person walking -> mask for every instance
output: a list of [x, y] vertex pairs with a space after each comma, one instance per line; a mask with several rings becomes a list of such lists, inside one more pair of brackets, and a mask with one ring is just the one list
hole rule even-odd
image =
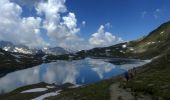
[[135, 77], [137, 73], [137, 71], [136, 67], [133, 67], [133, 73]]
[[129, 81], [129, 72], [127, 70], [124, 74], [124, 76], [127, 82]]
[[129, 79], [132, 79], [134, 76], [133, 70], [131, 68], [129, 71]]

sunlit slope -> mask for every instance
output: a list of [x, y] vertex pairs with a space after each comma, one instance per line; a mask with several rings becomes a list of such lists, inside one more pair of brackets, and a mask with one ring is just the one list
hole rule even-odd
[[164, 53], [168, 51], [170, 48], [170, 22], [168, 22], [163, 24], [153, 31], [146, 36], [141, 38], [137, 40], [132, 41], [118, 44], [108, 47], [96, 48], [89, 50], [84, 50], [77, 53], [79, 55], [81, 55], [87, 57], [119, 57], [136, 58], [140, 58], [147, 59], [152, 58], [159, 55]]
[[[131, 47], [135, 50], [132, 52], [130, 53], [137, 54], [141, 54], [137, 56], [146, 57], [153, 57], [159, 55], [159, 54], [167, 52], [170, 48], [170, 22], [168, 22], [163, 24], [162, 25], [153, 31], [147, 36], [142, 39], [141, 39], [134, 41], [128, 43], [128, 47]], [[128, 50], [127, 52], [129, 52]]]

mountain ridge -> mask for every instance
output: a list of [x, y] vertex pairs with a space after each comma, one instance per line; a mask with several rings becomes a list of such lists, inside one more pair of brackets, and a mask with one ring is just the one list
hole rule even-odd
[[0, 41], [0, 48], [6, 51], [11, 52], [20, 53], [27, 54], [31, 54], [35, 55], [39, 53], [40, 53], [40, 51], [43, 53], [47, 54], [58, 55], [66, 54], [71, 53], [65, 49], [61, 47], [50, 47], [43, 49], [34, 48], [30, 48], [25, 45], [21, 44], [12, 44], [14, 43], [7, 41], [2, 41], [4, 40]]
[[170, 48], [170, 21], [167, 22], [162, 24], [159, 27], [152, 31], [146, 36], [141, 39], [131, 41], [118, 44], [107, 47], [94, 48], [89, 50], [83, 50], [77, 53], [78, 54], [80, 54], [84, 56], [93, 57], [98, 57], [96, 56], [103, 57], [122, 57], [133, 58], [148, 59], [152, 58], [156, 56], [157, 56], [163, 52], [167, 52]]

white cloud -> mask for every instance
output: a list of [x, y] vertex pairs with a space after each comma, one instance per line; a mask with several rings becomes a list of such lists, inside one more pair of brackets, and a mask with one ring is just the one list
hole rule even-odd
[[92, 35], [90, 39], [89, 40], [90, 45], [92, 45], [94, 47], [109, 46], [117, 43], [122, 42], [122, 39], [117, 37], [113, 35], [111, 35], [113, 34], [109, 32], [105, 32], [104, 28], [106, 28], [102, 25], [101, 25], [97, 32], [93, 34]]
[[[77, 22], [76, 15], [74, 13], [70, 12], [68, 12], [66, 7], [65, 4], [65, 0], [48, 0], [48, 2], [43, 2], [38, 4], [37, 8], [38, 14], [43, 14], [45, 15], [45, 19], [43, 25], [43, 27], [47, 30], [47, 34], [52, 42], [56, 44], [58, 45], [56, 46], [60, 46], [66, 48], [77, 48], [75, 47], [74, 47], [74, 43], [72, 42], [76, 42], [81, 40], [80, 37], [77, 36], [77, 34], [80, 30], [77, 26]], [[69, 13], [65, 16], [61, 16], [62, 13]], [[73, 44], [70, 44], [71, 43]]]
[[154, 11], [156, 12], [160, 12], [161, 10], [159, 8]]
[[108, 22], [108, 23], [105, 24], [105, 27], [108, 29], [112, 28], [112, 24]]
[[148, 12], [147, 11], [143, 11], [141, 14], [142, 18], [144, 18], [147, 14]]
[[[36, 18], [33, 17], [21, 18], [22, 8], [18, 5], [9, 1], [10, 0], [1, 0], [0, 3], [0, 13], [1, 11], [0, 18], [0, 39], [2, 40], [11, 41], [15, 43], [19, 43], [28, 45], [29, 46], [34, 46], [45, 45], [45, 44], [40, 36], [39, 32], [38, 34], [40, 26], [41, 18], [38, 17]], [[35, 41], [32, 41], [33, 40]]]
[[[95, 47], [112, 45], [121, 41], [121, 38], [118, 38], [114, 36], [109, 32], [104, 32], [104, 27], [109, 28], [112, 26], [109, 22], [105, 26], [101, 25], [97, 32], [93, 34], [90, 38], [90, 39], [85, 40], [81, 37], [79, 35], [80, 29], [77, 24], [77, 20], [78, 21], [74, 12], [69, 12], [65, 4], [66, 0], [40, 0], [38, 3], [38, 0], [28, 0], [24, 1], [20, 0], [0, 0], [0, 13], [1, 11], [0, 18], [0, 40], [10, 41], [19, 44], [24, 44], [31, 47], [37, 47], [46, 46], [50, 44], [50, 46], [58, 46], [71, 49], [79, 49], [77, 50], [87, 49]], [[24, 10], [21, 5], [27, 4], [28, 3], [34, 6], [36, 11], [37, 11], [35, 15], [31, 15], [35, 17], [23, 17], [22, 14]], [[48, 43], [44, 40], [40, 32], [42, 28], [48, 32], [42, 34], [45, 34], [48, 36]], [[86, 21], [82, 21], [82, 25], [84, 26], [86, 25]]]
[[159, 19], [160, 18], [162, 14], [162, 10], [158, 8], [156, 9], [155, 9], [151, 12], [145, 11], [141, 12], [141, 17], [143, 18], [148, 15], [152, 17], [154, 17], [154, 19]]
[[64, 22], [63, 23], [64, 26], [62, 27], [66, 26], [68, 30], [66, 31], [70, 32], [69, 36], [72, 32], [72, 34], [78, 33], [76, 32], [80, 32], [78, 31], [81, 29], [77, 28], [77, 20], [74, 13], [69, 13], [68, 16], [64, 16], [63, 19]]
[[86, 25], [86, 21], [82, 21], [82, 26], [85, 27]]
[[154, 10], [156, 11], [153, 12], [153, 16], [156, 20], [157, 19], [160, 17], [161, 9], [158, 8]]
[[24, 5], [35, 6], [33, 5], [39, 2], [39, 0], [38, 0], [9, 0], [23, 6]]

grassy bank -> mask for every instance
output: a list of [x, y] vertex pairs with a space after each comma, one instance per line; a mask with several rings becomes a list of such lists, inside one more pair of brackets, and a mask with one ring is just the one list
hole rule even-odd
[[110, 93], [109, 89], [110, 85], [118, 81], [119, 79], [120, 81], [120, 77], [117, 77], [117, 78], [106, 80], [101, 81], [94, 84], [89, 85], [78, 88], [72, 89], [65, 91], [61, 92], [61, 94], [55, 97], [49, 97], [48, 100], [109, 100], [110, 98]]
[[133, 91], [137, 93], [141, 92], [145, 94], [150, 94], [153, 98], [153, 100], [158, 100], [159, 98], [163, 98], [167, 100], [170, 100], [170, 57], [169, 55], [165, 55], [144, 66], [140, 73], [134, 78], [127, 83], [126, 88], [131, 88], [132, 90]]

